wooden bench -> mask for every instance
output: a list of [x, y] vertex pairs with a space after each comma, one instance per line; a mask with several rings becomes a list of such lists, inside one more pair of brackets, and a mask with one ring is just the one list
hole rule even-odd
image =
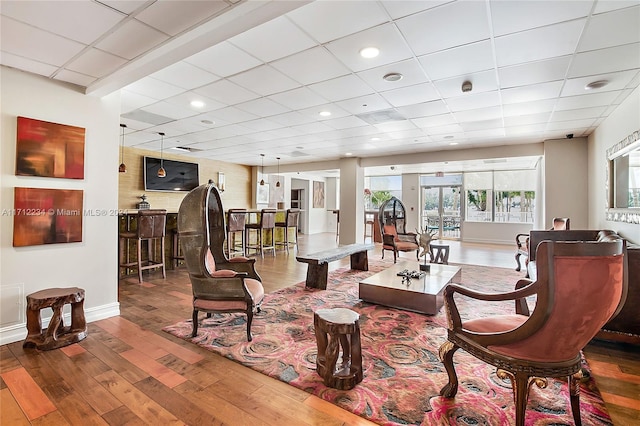
[[350, 255], [350, 265], [352, 269], [368, 271], [368, 260], [367, 251], [375, 248], [374, 244], [358, 244], [356, 243], [314, 253], [298, 256], [296, 257], [297, 261], [307, 263], [308, 265], [306, 283], [306, 287], [324, 289], [327, 287], [328, 273], [328, 264], [333, 261], [341, 259]]

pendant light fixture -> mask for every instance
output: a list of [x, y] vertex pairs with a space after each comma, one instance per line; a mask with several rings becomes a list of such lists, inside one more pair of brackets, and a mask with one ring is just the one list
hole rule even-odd
[[119, 173], [126, 173], [126, 166], [124, 162], [124, 156], [125, 136], [125, 132], [126, 124], [120, 124], [121, 130], [121, 162], [119, 166]]
[[278, 179], [275, 186], [279, 188], [281, 186], [280, 179], [280, 174], [279, 176], [280, 171], [280, 167], [279, 163], [280, 161], [280, 157], [277, 157], [278, 164], [277, 168], [278, 174], [277, 180]]
[[161, 137], [161, 163], [157, 175], [160, 179], [166, 177], [166, 172], [163, 166], [163, 144], [165, 132], [158, 132]]
[[265, 185], [264, 176], [264, 158], [265, 154], [260, 154], [261, 156], [261, 176], [260, 185], [263, 186]]

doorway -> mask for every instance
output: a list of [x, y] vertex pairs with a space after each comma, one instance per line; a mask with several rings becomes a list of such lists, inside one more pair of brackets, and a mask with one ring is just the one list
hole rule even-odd
[[461, 204], [460, 196], [461, 192], [461, 186], [457, 185], [454, 186], [449, 185], [445, 186], [421, 186], [421, 197], [422, 213], [421, 222], [422, 230], [435, 234], [434, 238], [441, 239], [460, 240], [461, 216], [460, 218]]

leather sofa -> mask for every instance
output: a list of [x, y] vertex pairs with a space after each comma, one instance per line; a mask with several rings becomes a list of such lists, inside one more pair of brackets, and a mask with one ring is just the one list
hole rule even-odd
[[[628, 273], [628, 292], [625, 304], [619, 314], [607, 323], [596, 337], [598, 339], [631, 343], [640, 345], [640, 287], [640, 245], [627, 243]], [[551, 231], [545, 230], [531, 230], [529, 244], [530, 249], [527, 269], [532, 281], [537, 275], [535, 249], [542, 240], [563, 241], [604, 241], [623, 238], [612, 230], [555, 230]], [[587, 294], [579, 297], [589, 297]]]

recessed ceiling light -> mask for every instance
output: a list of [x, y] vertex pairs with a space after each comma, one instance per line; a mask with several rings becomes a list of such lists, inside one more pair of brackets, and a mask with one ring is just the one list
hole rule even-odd
[[211, 120], [205, 119], [200, 121], [202, 122], [201, 123], [208, 125], [212, 125], [216, 123], [215, 122]]
[[458, 145], [458, 142], [450, 142], [449, 144], [450, 146], [457, 145]]
[[354, 155], [350, 152], [348, 152], [344, 154], [346, 155], [344, 156], [350, 156]]
[[599, 81], [594, 81], [589, 83], [585, 86], [585, 90], [589, 90], [598, 89], [603, 87], [607, 85], [610, 82], [607, 80], [597, 80]]
[[401, 80], [403, 77], [404, 76], [400, 73], [393, 72], [385, 75], [383, 77], [384, 80], [390, 82], [395, 82]]
[[323, 117], [327, 117], [331, 115], [331, 112], [329, 111], [322, 111], [318, 114]]
[[367, 47], [360, 50], [360, 55], [365, 58], [374, 58], [378, 56], [379, 54], [379, 49], [375, 47]]
[[197, 100], [193, 100], [195, 101], [191, 101], [190, 105], [195, 108], [202, 108], [206, 105], [203, 101]]
[[379, 141], [382, 140], [378, 137], [373, 137], [372, 136], [371, 141]]

